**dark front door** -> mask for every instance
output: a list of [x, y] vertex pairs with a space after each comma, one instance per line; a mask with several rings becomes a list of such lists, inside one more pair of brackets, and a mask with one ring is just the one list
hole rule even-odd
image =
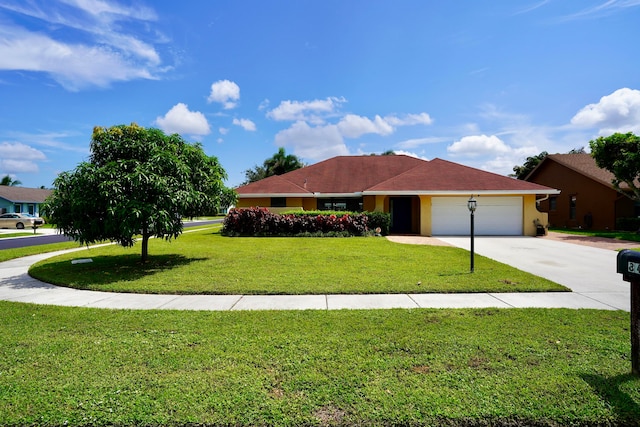
[[412, 199], [408, 197], [395, 197], [390, 199], [391, 227], [390, 232], [397, 234], [407, 234], [412, 233]]

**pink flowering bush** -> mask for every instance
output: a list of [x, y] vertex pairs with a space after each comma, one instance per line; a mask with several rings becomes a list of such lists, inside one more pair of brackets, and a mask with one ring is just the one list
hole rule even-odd
[[257, 208], [244, 208], [232, 209], [224, 220], [222, 234], [230, 236], [364, 236], [371, 232], [367, 226], [368, 219], [367, 214], [320, 214], [316, 213], [308, 214], [299, 213], [293, 214], [276, 214], [269, 211], [265, 208]]

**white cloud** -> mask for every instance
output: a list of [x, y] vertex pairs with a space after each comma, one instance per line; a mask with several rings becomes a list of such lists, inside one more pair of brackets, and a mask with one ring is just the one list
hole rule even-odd
[[309, 126], [306, 122], [298, 121], [288, 128], [277, 133], [275, 137], [275, 142], [277, 146], [291, 147], [294, 154], [303, 158], [315, 161], [322, 160], [332, 157], [342, 155], [348, 155], [349, 151], [346, 146], [342, 136], [336, 125], [326, 125], [314, 127]]
[[103, 0], [62, 0], [62, 2], [71, 5], [73, 5], [94, 16], [120, 16], [148, 20], [154, 20], [157, 18], [155, 13], [153, 10], [140, 6], [130, 8]]
[[177, 133], [183, 135], [206, 135], [210, 133], [210, 126], [205, 116], [200, 112], [195, 112], [189, 111], [188, 106], [182, 103], [178, 103], [173, 107], [162, 117], [157, 117], [155, 123], [166, 133], [170, 134]]
[[489, 136], [485, 135], [476, 135], [472, 136], [466, 136], [447, 147], [447, 152], [454, 156], [471, 157], [475, 157], [491, 155], [497, 155], [508, 152], [512, 149], [504, 143], [501, 139], [494, 135]]
[[3, 174], [26, 173], [36, 173], [40, 170], [36, 161], [47, 160], [44, 153], [28, 145], [18, 142], [4, 142], [0, 144], [0, 170]]
[[270, 103], [269, 99], [265, 99], [259, 104], [258, 109], [260, 111], [266, 110], [269, 107]]
[[431, 124], [432, 120], [426, 112], [420, 114], [410, 114], [400, 117], [393, 115], [383, 117], [376, 115], [373, 120], [362, 116], [351, 114], [346, 115], [338, 122], [338, 127], [344, 137], [351, 138], [357, 138], [365, 134], [370, 134], [389, 135], [395, 132], [397, 126], [408, 126], [421, 124], [426, 125]]
[[594, 19], [617, 13], [624, 13], [626, 9], [640, 6], [640, 0], [606, 0], [594, 6], [589, 7], [571, 15], [564, 17], [564, 20], [583, 19], [589, 18]]
[[248, 131], [255, 131], [256, 127], [255, 123], [248, 119], [238, 119], [234, 118], [233, 120], [233, 124], [241, 127], [245, 130]]
[[19, 142], [14, 143], [4, 142], [0, 144], [0, 158], [4, 160], [9, 159], [30, 160], [28, 161], [37, 160], [45, 160], [46, 156], [41, 151]]
[[329, 97], [324, 100], [301, 101], [282, 101], [279, 106], [267, 112], [267, 117], [277, 121], [308, 121], [317, 124], [323, 123], [325, 117], [333, 115], [346, 100], [343, 98]]
[[418, 114], [407, 114], [402, 117], [398, 117], [394, 115], [385, 116], [384, 120], [389, 124], [393, 126], [397, 126], [424, 125], [429, 125], [433, 123], [433, 121], [429, 114], [425, 113]]
[[[142, 39], [145, 35], [122, 31], [121, 21], [134, 21], [147, 23], [157, 18], [152, 10], [143, 8], [129, 8], [105, 1], [93, 0], [69, 0], [61, 3], [49, 2], [40, 3], [7, 1], [0, 4], [0, 8], [8, 9], [15, 13], [44, 21], [47, 25], [42, 26], [36, 33], [17, 25], [6, 24], [0, 27], [0, 69], [39, 72], [47, 73], [66, 89], [74, 91], [91, 86], [107, 87], [112, 82], [139, 79], [157, 79], [159, 74], [168, 68], [161, 68], [161, 59], [154, 46]], [[86, 43], [70, 43], [61, 39], [61, 27], [81, 31], [88, 37]], [[136, 28], [150, 29], [150, 26], [136, 25]], [[154, 42], [159, 42], [157, 33], [153, 33]]]
[[229, 131], [229, 129], [228, 128], [220, 127], [219, 129], [219, 133], [223, 135], [226, 135]]
[[397, 155], [406, 155], [412, 157], [413, 157], [424, 160], [429, 160], [427, 157], [418, 155], [417, 153], [407, 151], [403, 150], [393, 150], [393, 152]]
[[618, 132], [640, 132], [640, 91], [627, 88], [621, 88], [609, 95], [602, 97], [598, 103], [588, 105], [581, 109], [571, 120], [571, 124], [579, 127], [590, 128], [599, 128], [599, 135], [608, 135]]
[[403, 141], [396, 144], [400, 149], [410, 149], [418, 147], [423, 145], [439, 143], [444, 142], [450, 140], [450, 138], [440, 137], [426, 137], [424, 138], [416, 138]]
[[236, 107], [240, 97], [240, 88], [236, 83], [228, 80], [221, 80], [213, 83], [211, 86], [211, 91], [207, 100], [209, 103], [214, 102], [222, 104], [224, 109], [232, 109]]
[[3, 175], [7, 174], [18, 173], [35, 173], [39, 172], [39, 167], [35, 162], [26, 160], [8, 159], [2, 159], [0, 162], [0, 170], [3, 171]]
[[364, 117], [352, 114], [348, 114], [342, 118], [337, 125], [339, 130], [343, 136], [350, 138], [357, 138], [365, 134], [372, 133], [382, 135], [388, 135], [394, 132], [394, 128], [378, 115], [375, 116], [374, 120]]
[[491, 159], [485, 161], [478, 165], [479, 168], [485, 170], [505, 175], [513, 173], [513, 167], [517, 165], [522, 165], [527, 157], [537, 155], [542, 151], [533, 145], [528, 147], [523, 147], [512, 149], [508, 152], [497, 156]]

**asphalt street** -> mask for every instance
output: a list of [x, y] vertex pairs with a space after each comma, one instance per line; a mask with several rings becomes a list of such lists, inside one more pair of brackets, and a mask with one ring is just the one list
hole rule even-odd
[[[56, 230], [46, 228], [42, 228], [37, 230], [38, 235], [21, 238], [0, 238], [0, 250], [7, 249], [12, 249], [40, 245], [64, 242], [72, 240], [71, 238], [57, 233]], [[216, 220], [198, 221], [188, 221], [183, 224], [185, 228], [210, 224], [221, 223], [221, 219]], [[30, 232], [33, 230], [8, 230], [4, 229], [0, 231], [4, 233]]]

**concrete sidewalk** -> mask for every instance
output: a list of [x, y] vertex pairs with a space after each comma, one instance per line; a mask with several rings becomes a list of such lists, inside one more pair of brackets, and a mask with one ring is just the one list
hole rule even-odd
[[[251, 295], [155, 295], [85, 291], [55, 286], [35, 280], [27, 274], [29, 266], [36, 262], [68, 251], [36, 255], [0, 263], [0, 300], [52, 305], [117, 309], [235, 310], [308, 310], [419, 308], [523, 308], [527, 307], [620, 310], [630, 311], [629, 284], [615, 273], [615, 251], [592, 248], [596, 252], [581, 249], [576, 245], [526, 237], [508, 238], [477, 237], [476, 242], [476, 253], [487, 256], [549, 279], [571, 288], [575, 292], [541, 293], [419, 294], [361, 295], [271, 295], [267, 296]], [[439, 239], [451, 245], [465, 247], [470, 239], [454, 237]], [[79, 248], [75, 251], [82, 251], [87, 249]]]

